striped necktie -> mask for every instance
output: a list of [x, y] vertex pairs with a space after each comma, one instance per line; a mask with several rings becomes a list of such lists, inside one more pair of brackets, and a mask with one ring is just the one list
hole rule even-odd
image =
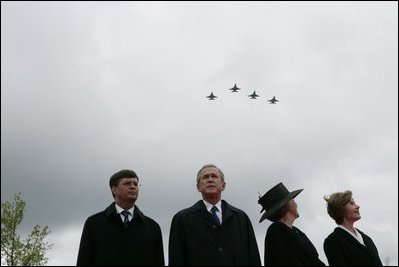
[[124, 216], [124, 221], [123, 221], [125, 229], [128, 225], [129, 223], [129, 218], [130, 212], [126, 210], [124, 210], [120, 213]]
[[218, 225], [220, 225], [220, 221], [218, 215], [217, 217], [216, 211], [218, 211], [218, 208], [215, 206], [214, 205], [211, 209], [211, 213], [215, 221]]

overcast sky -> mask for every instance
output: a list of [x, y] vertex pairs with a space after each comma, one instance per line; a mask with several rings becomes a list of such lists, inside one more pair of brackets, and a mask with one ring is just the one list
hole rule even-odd
[[[171, 218], [176, 212], [191, 205], [201, 197], [195, 186], [196, 172], [205, 163], [214, 163], [224, 171], [227, 185], [222, 198], [246, 212], [252, 221], [263, 262], [264, 240], [269, 221], [258, 223], [261, 216], [257, 198], [279, 182], [283, 182], [289, 190], [304, 189], [296, 198], [300, 216], [293, 224], [307, 234], [316, 247], [321, 259], [327, 263], [323, 248], [323, 240], [337, 226], [327, 213], [323, 196], [337, 191], [352, 190], [355, 201], [359, 204], [362, 218], [354, 225], [373, 239], [385, 264], [398, 265], [398, 3], [392, 2], [89, 2], [15, 2], [1, 1], [1, 201], [12, 201], [14, 193], [20, 192], [27, 203], [25, 218], [19, 229], [22, 236], [36, 224], [49, 226], [52, 231], [47, 239], [55, 245], [48, 253], [50, 265], [75, 265], [82, 229], [87, 217], [102, 210], [113, 201], [108, 184], [110, 175], [121, 169], [132, 169], [138, 173], [142, 186], [137, 204], [144, 213], [158, 222], [162, 229], [166, 261]], [[274, 96], [281, 101], [273, 106], [266, 101]], [[254, 101], [247, 96], [255, 90], [260, 97]], [[212, 92], [219, 97], [213, 102], [205, 97]], [[242, 89], [236, 93], [227, 90], [235, 84]]]

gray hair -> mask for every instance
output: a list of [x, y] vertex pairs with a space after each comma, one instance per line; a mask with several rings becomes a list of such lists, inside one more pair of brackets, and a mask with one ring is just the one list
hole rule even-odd
[[198, 171], [197, 176], [197, 184], [198, 184], [201, 178], [203, 170], [207, 168], [212, 168], [212, 167], [217, 169], [219, 173], [219, 175], [222, 181], [224, 181], [224, 175], [223, 173], [216, 165], [212, 164], [207, 164], [205, 165]]

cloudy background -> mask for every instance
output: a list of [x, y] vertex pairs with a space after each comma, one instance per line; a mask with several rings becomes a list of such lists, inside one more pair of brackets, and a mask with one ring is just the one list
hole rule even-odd
[[[315, 245], [323, 261], [327, 262], [322, 246], [324, 239], [335, 227], [334, 221], [327, 215], [323, 195], [350, 189], [361, 208], [362, 219], [354, 225], [372, 237], [385, 264], [398, 265], [398, 2], [162, 2], [13, 2], [1, 1], [1, 201], [12, 201], [14, 193], [20, 192], [27, 203], [25, 218], [19, 229], [22, 237], [36, 224], [49, 226], [52, 231], [47, 239], [55, 245], [48, 253], [50, 265], [75, 265], [83, 223], [88, 216], [103, 209], [113, 201], [108, 185], [109, 177], [118, 170], [128, 168], [137, 171], [142, 185], [138, 205], [147, 215], [155, 219], [162, 228], [166, 261], [170, 223], [176, 211], [191, 205], [201, 197], [195, 187], [196, 172], [205, 163], [215, 163], [225, 172], [227, 187], [223, 195], [224, 199], [247, 212], [252, 221], [263, 261], [264, 238], [269, 222], [258, 223], [261, 215], [257, 197], [281, 181], [291, 190], [305, 188], [296, 199], [301, 217], [293, 223], [306, 233]], [[266, 101], [275, 95], [281, 101], [275, 106]], [[214, 102], [204, 98], [212, 92], [219, 97]], [[261, 96], [255, 100], [247, 98], [254, 90]], [[228, 91], [234, 84], [243, 89], [236, 93]]]

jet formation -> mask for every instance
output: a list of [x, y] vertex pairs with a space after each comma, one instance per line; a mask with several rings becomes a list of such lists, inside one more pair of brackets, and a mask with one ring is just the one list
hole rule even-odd
[[[231, 90], [232, 93], [235, 93], [242, 89], [238, 87], [237, 88], [236, 82], [233, 87], [227, 90]], [[256, 90], [254, 90], [252, 94], [251, 94], [247, 96], [251, 99], [257, 99], [255, 98], [260, 97], [260, 95], [256, 94]], [[276, 102], [280, 102], [279, 101], [274, 95], [272, 99], [266, 100], [270, 103], [268, 104], [276, 104]], [[205, 97], [208, 98], [210, 100], [215, 100], [216, 97], [217, 99], [217, 96], [212, 93], [214, 92], [211, 92], [211, 94]]]

